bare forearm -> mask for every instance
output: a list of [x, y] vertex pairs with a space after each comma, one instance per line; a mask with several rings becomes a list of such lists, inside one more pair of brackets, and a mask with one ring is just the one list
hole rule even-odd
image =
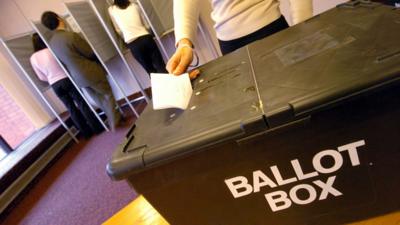
[[290, 4], [292, 16], [293, 23], [295, 24], [300, 23], [312, 17], [313, 15], [313, 4], [312, 0], [290, 0]]

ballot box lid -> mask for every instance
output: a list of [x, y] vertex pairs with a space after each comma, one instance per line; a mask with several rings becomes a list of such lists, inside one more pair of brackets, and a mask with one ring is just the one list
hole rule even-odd
[[153, 110], [152, 103], [149, 104], [138, 120], [134, 129], [128, 133], [124, 142], [119, 146], [107, 168], [108, 175], [116, 179], [123, 178], [128, 174], [159, 163], [197, 151], [203, 147], [236, 138], [244, 137], [266, 129], [266, 125], [260, 105], [247, 53], [244, 49], [211, 62], [200, 68], [201, 76], [192, 82], [193, 94], [188, 109], [184, 110], [171, 109], [163, 110]]
[[277, 127], [299, 118], [311, 115], [322, 109], [343, 103], [346, 99], [370, 93], [375, 89], [399, 80], [400, 68], [400, 11], [377, 3], [371, 3], [365, 5], [361, 4], [356, 7], [337, 7], [298, 25], [292, 27], [248, 46], [248, 50], [252, 63], [267, 121], [270, 128]]

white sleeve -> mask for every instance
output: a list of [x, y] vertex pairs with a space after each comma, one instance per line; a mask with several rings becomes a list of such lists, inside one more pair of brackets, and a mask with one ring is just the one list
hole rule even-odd
[[110, 6], [108, 9], [108, 12], [114, 28], [117, 33], [122, 36], [123, 35], [121, 30], [118, 25], [117, 22], [116, 22], [114, 17], [112, 7], [114, 6]]
[[291, 11], [293, 23], [296, 24], [300, 23], [312, 17], [313, 15], [313, 1], [311, 0], [289, 0], [290, 4]]
[[200, 2], [199, 0], [173, 0], [174, 21], [175, 35], [176, 43], [182, 39], [187, 38], [193, 42], [196, 38], [197, 26], [198, 23]]

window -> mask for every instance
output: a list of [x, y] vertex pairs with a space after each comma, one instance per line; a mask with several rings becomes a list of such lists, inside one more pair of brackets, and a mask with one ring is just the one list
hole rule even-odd
[[0, 160], [4, 158], [12, 149], [11, 148], [8, 144], [2, 137], [0, 134]]
[[[34, 126], [24, 113], [14, 101], [8, 94], [0, 84], [0, 135], [6, 144], [7, 144], [13, 149], [14, 149], [33, 133], [36, 130]], [[6, 154], [8, 153], [7, 147], [1, 145], [0, 154], [0, 159]]]

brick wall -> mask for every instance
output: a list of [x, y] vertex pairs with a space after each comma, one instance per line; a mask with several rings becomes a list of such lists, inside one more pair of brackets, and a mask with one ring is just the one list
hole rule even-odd
[[14, 101], [3, 88], [0, 84], [0, 134], [8, 143], [12, 148], [16, 147], [24, 140], [35, 131], [35, 128], [23, 112]]

